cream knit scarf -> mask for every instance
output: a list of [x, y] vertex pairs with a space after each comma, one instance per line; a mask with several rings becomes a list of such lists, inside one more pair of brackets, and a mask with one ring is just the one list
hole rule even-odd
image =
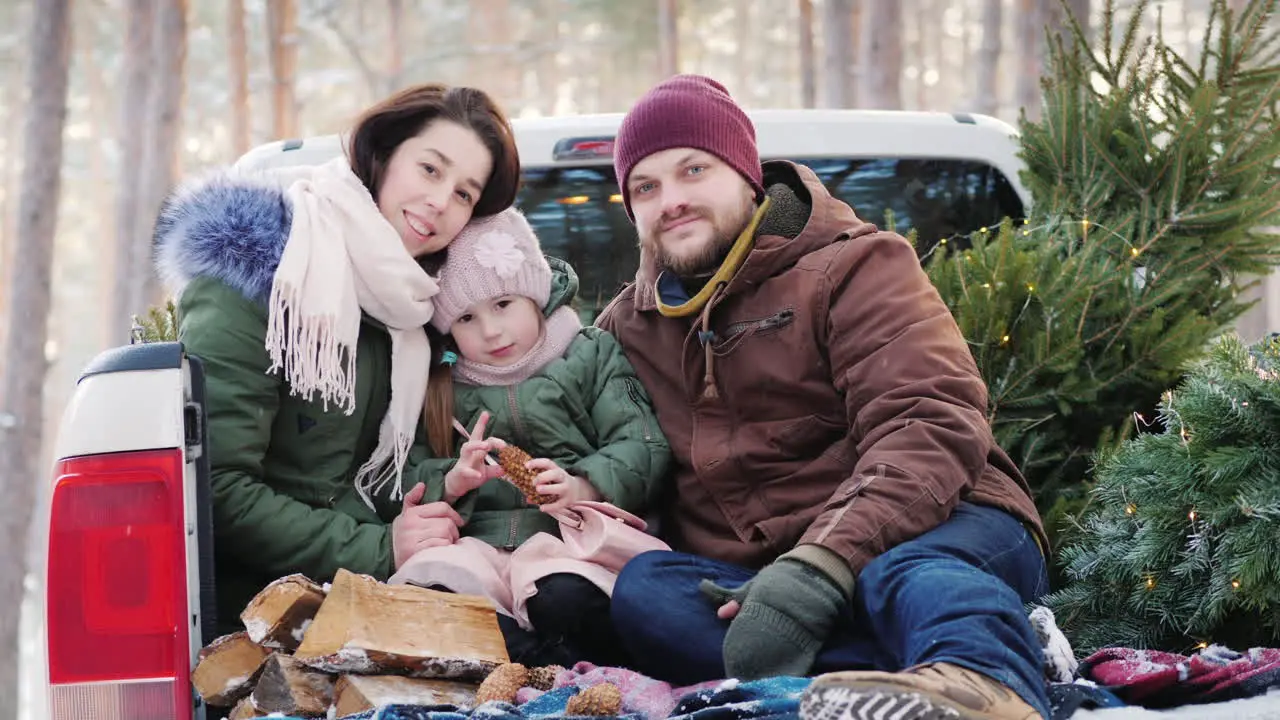
[[326, 411], [331, 403], [350, 415], [355, 410], [356, 350], [363, 312], [387, 326], [391, 341], [390, 405], [380, 425], [378, 444], [371, 457], [358, 469], [354, 482], [361, 497], [372, 509], [371, 494], [388, 489], [393, 499], [400, 499], [402, 474], [426, 394], [430, 356], [429, 342], [424, 328], [432, 316], [438, 285], [405, 249], [397, 231], [385, 220], [363, 183], [354, 174], [344, 156], [322, 165], [283, 171], [278, 176], [292, 205], [292, 226], [271, 286], [266, 346], [271, 362], [270, 373], [282, 369], [292, 394], [311, 400], [318, 395]]

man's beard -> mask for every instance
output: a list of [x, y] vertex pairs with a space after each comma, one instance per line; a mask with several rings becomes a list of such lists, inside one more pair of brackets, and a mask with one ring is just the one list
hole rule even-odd
[[716, 217], [708, 207], [692, 208], [691, 213], [710, 221], [712, 228], [712, 236], [704, 245], [690, 253], [675, 254], [667, 251], [660, 239], [661, 232], [653, 228], [642, 239], [645, 245], [653, 251], [658, 267], [672, 272], [679, 277], [692, 278], [713, 274], [747, 226], [755, 212], [754, 202], [749, 196], [737, 210], [727, 217]]

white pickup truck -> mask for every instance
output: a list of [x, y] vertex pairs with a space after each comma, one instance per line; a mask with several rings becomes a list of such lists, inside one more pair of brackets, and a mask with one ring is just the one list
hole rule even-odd
[[[199, 649], [213, 639], [212, 536], [203, 400], [204, 378], [199, 358], [187, 355], [179, 343], [123, 345], [100, 354], [83, 372], [62, 419], [55, 445], [56, 464], [40, 504], [46, 552], [34, 584], [40, 610], [27, 619], [39, 641], [24, 673], [29, 717], [71, 720], [202, 720], [207, 710], [191, 691], [190, 674]], [[1018, 177], [1020, 165], [1014, 128], [992, 118], [961, 114], [848, 111], [752, 111], [763, 159], [786, 158], [811, 166], [835, 195], [847, 201], [866, 219], [883, 224], [888, 209], [900, 233], [915, 229], [922, 254], [940, 239], [1020, 216], [1029, 198]], [[539, 234], [545, 251], [570, 261], [581, 275], [582, 312], [588, 322], [634, 273], [638, 255], [635, 234], [624, 213], [612, 166], [612, 141], [622, 115], [598, 115], [516, 121], [516, 130], [525, 181], [518, 201]], [[337, 136], [267, 144], [248, 153], [239, 164], [255, 167], [325, 161], [340, 152]]]

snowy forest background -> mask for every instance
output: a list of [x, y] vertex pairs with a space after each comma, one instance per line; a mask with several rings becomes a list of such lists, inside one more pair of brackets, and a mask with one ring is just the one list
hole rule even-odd
[[[1015, 123], [1022, 108], [1038, 112], [1038, 82], [1043, 56], [1042, 27], [1066, 29], [1059, 0], [450, 0], [79, 0], [69, 8], [71, 68], [45, 358], [44, 437], [50, 438], [80, 369], [98, 351], [127, 341], [127, 319], [155, 289], [147, 283], [150, 266], [137, 248], [148, 236], [155, 209], [172, 179], [230, 162], [260, 142], [341, 131], [366, 104], [406, 84], [431, 80], [479, 85], [494, 94], [513, 117], [623, 111], [652, 83], [674, 71], [707, 73], [721, 80], [744, 106], [755, 108], [835, 107], [983, 112]], [[27, 69], [34, 59], [29, 41], [32, 12], [48, 0], [0, 0], [0, 290], [0, 341], [5, 337], [16, 244]], [[1195, 52], [1208, 17], [1209, 0], [1167, 0], [1151, 6], [1150, 27], [1162, 18], [1167, 40]], [[1064, 4], [1097, 27], [1100, 2], [1073, 0]]]
[[[176, 180], [231, 161], [261, 142], [339, 132], [371, 102], [407, 84], [428, 81], [475, 85], [489, 91], [513, 117], [625, 111], [653, 82], [679, 71], [715, 76], [748, 108], [828, 107], [988, 113], [1015, 125], [1021, 113], [1038, 115], [1046, 33], [1068, 32], [1070, 12], [1090, 35], [1099, 27], [1101, 0], [414, 0], [0, 0], [0, 492], [0, 541], [9, 551], [0, 566], [0, 602], [22, 596], [25, 538], [35, 486], [46, 481], [51, 440], [78, 373], [98, 351], [128, 342], [129, 316], [161, 298], [151, 278], [149, 246], [154, 213]], [[1194, 62], [1206, 29], [1211, 0], [1164, 0], [1150, 4], [1144, 25]], [[1238, 324], [1247, 337], [1280, 327], [1280, 282], [1272, 280], [1251, 291], [1263, 302]], [[12, 700], [12, 656], [0, 652], [0, 716]], [[17, 604], [0, 604], [0, 646], [12, 646]], [[1116, 9], [1124, 14], [1134, 3], [1118, 0]], [[33, 428], [17, 420], [39, 417]]]

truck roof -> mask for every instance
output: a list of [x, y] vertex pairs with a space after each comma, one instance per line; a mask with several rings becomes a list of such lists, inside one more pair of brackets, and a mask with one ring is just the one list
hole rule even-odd
[[[761, 159], [786, 159], [879, 157], [949, 159], [982, 161], [997, 168], [1007, 178], [1026, 205], [1030, 195], [1020, 181], [1017, 130], [999, 119], [977, 114], [905, 111], [786, 109], [747, 110], [755, 126]], [[611, 143], [624, 115], [618, 113], [513, 119], [512, 123], [524, 168], [562, 167], [611, 164]], [[341, 152], [341, 135], [332, 135], [270, 142], [252, 149], [236, 162], [238, 168], [254, 169], [325, 162]], [[594, 150], [583, 153], [566, 152], [579, 142], [589, 142]]]

